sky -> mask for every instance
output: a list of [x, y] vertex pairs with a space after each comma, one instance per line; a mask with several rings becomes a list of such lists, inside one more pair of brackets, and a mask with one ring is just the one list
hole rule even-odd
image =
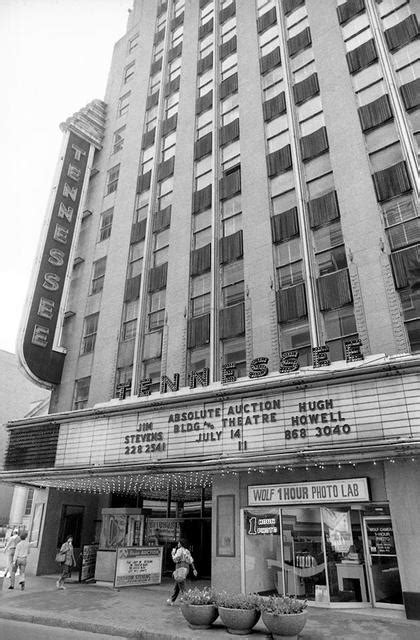
[[114, 43], [125, 34], [129, 8], [133, 6], [133, 0], [0, 0], [0, 183], [1, 187], [0, 274], [0, 349], [16, 353], [16, 340], [52, 183], [63, 134], [59, 128], [61, 122], [95, 98], [103, 99]]

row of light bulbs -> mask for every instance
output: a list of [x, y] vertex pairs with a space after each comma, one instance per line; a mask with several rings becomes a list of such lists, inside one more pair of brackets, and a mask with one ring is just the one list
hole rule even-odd
[[[225, 476], [237, 477], [240, 471], [226, 468], [213, 472], [170, 473], [147, 475], [123, 475], [104, 477], [78, 478], [59, 480], [51, 484], [59, 489], [85, 493], [108, 494], [112, 493], [121, 494], [137, 494], [142, 492], [166, 492], [170, 489], [177, 493], [181, 491], [186, 492], [211, 487], [215, 476], [227, 477]], [[360, 464], [366, 464], [366, 462], [355, 462], [350, 460], [345, 462], [332, 463], [317, 462], [310, 464], [296, 466], [288, 465], [276, 465], [273, 472], [287, 471], [292, 472], [304, 469], [308, 471], [315, 468], [322, 470], [330, 470], [348, 468], [355, 468]], [[372, 460], [367, 462], [375, 466], [380, 462], [387, 461], [393, 464], [406, 461], [416, 462], [416, 457], [386, 457], [379, 460]], [[246, 470], [248, 474], [254, 473], [265, 474], [273, 471], [273, 470], [261, 467], [248, 467]]]

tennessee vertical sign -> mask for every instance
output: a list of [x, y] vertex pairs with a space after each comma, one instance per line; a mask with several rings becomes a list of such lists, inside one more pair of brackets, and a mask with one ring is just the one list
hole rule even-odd
[[71, 251], [77, 217], [82, 204], [82, 196], [88, 176], [88, 164], [95, 149], [90, 142], [70, 130], [66, 134], [67, 140], [55, 192], [46, 225], [45, 233], [37, 263], [34, 283], [27, 302], [26, 313], [19, 353], [21, 364], [32, 379], [41, 384], [59, 384], [61, 377], [65, 354], [55, 343], [55, 337]]

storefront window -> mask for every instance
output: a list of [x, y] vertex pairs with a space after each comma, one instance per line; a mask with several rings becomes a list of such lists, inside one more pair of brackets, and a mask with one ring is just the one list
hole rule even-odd
[[364, 560], [362, 526], [359, 509], [351, 509], [347, 506], [334, 505], [334, 507], [308, 506], [265, 509], [259, 508], [244, 511], [245, 591], [263, 594], [281, 594], [292, 595], [318, 603], [367, 602], [369, 598]]

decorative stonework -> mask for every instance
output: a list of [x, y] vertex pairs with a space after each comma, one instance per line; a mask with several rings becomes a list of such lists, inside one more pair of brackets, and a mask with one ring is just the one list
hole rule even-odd
[[249, 365], [253, 357], [253, 342], [252, 319], [252, 306], [251, 299], [247, 293], [244, 304], [245, 310], [245, 341], [246, 357], [247, 367], [249, 370]]
[[349, 262], [349, 274], [353, 298], [354, 313], [356, 321], [357, 330], [363, 347], [363, 353], [367, 355], [371, 354], [371, 350], [368, 331], [365, 311], [357, 266], [353, 262]]
[[106, 105], [102, 100], [94, 100], [60, 124], [60, 128], [63, 132], [72, 131], [92, 144], [98, 149], [101, 149], [105, 130]]
[[399, 295], [396, 290], [389, 258], [387, 254], [383, 252], [380, 259], [388, 306], [390, 313], [392, 323], [392, 327], [395, 343], [396, 353], [410, 353], [411, 350], [404, 323], [403, 312]]
[[272, 366], [273, 370], [278, 370], [280, 366], [279, 350], [278, 327], [277, 309], [276, 302], [276, 293], [273, 285], [271, 290], [270, 297], [270, 315], [269, 319], [270, 323], [271, 351], [271, 358]]

